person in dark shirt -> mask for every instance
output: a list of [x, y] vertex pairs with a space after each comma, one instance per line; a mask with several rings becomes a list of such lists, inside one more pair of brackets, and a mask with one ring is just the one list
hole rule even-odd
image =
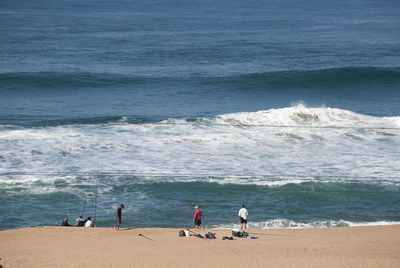
[[68, 223], [68, 218], [66, 217], [61, 224], [61, 226], [73, 226]]
[[117, 210], [116, 218], [117, 220], [117, 224], [113, 227], [117, 230], [119, 230], [121, 223], [122, 210], [124, 207], [124, 206], [122, 203]]
[[75, 224], [76, 227], [80, 227], [84, 226], [85, 222], [85, 220], [81, 214], [79, 217], [79, 218], [76, 219]]

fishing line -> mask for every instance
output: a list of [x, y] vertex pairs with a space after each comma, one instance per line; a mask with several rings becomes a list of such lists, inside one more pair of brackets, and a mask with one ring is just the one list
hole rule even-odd
[[81, 214], [83, 218], [84, 214], [86, 208], [87, 194], [86, 192], [85, 195], [83, 207], [82, 214]]

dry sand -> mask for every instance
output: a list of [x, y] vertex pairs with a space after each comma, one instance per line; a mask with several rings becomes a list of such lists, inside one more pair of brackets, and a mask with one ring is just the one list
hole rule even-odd
[[203, 235], [209, 231], [216, 232], [217, 239], [209, 240], [192, 237], [178, 237], [179, 229], [161, 229], [155, 228], [123, 229], [119, 231], [109, 228], [44, 227], [40, 227], [0, 231], [0, 263], [4, 268], [15, 267], [396, 267], [400, 267], [400, 224], [391, 226], [357, 227], [350, 227], [323, 229], [307, 229], [249, 230], [250, 234], [259, 239], [239, 238], [233, 241], [221, 240], [221, 236], [231, 236], [231, 230], [200, 230], [199, 233]]

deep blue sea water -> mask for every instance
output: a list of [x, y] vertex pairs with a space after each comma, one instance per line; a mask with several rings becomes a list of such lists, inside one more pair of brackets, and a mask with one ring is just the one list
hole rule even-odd
[[72, 221], [80, 215], [95, 217], [97, 226], [111, 227], [114, 223], [116, 208], [124, 202], [123, 226], [177, 227], [190, 226], [195, 204], [203, 209], [203, 224], [208, 227], [229, 228], [237, 226], [237, 211], [243, 203], [248, 205], [250, 227], [269, 228], [316, 227], [392, 224], [400, 222], [400, 3], [394, 0], [280, 1], [123, 1], [63, 1], [59, 0], [25, 1], [2, 0], [0, 7], [0, 230], [35, 225], [58, 225], [66, 215]]

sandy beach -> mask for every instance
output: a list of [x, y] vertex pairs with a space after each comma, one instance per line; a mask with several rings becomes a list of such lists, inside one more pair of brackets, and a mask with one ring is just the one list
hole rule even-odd
[[242, 267], [400, 267], [400, 224], [392, 226], [352, 227], [317, 229], [299, 229], [249, 230], [250, 235], [259, 239], [239, 238], [232, 240], [221, 240], [221, 236], [231, 236], [231, 230], [209, 230], [204, 229], [197, 232], [203, 235], [210, 231], [216, 233], [217, 239], [211, 240], [194, 237], [178, 237], [179, 229], [144, 228], [115, 230], [111, 228], [38, 227], [0, 231], [0, 263], [4, 268], [13, 267], [144, 267], [231, 267], [238, 265]]

